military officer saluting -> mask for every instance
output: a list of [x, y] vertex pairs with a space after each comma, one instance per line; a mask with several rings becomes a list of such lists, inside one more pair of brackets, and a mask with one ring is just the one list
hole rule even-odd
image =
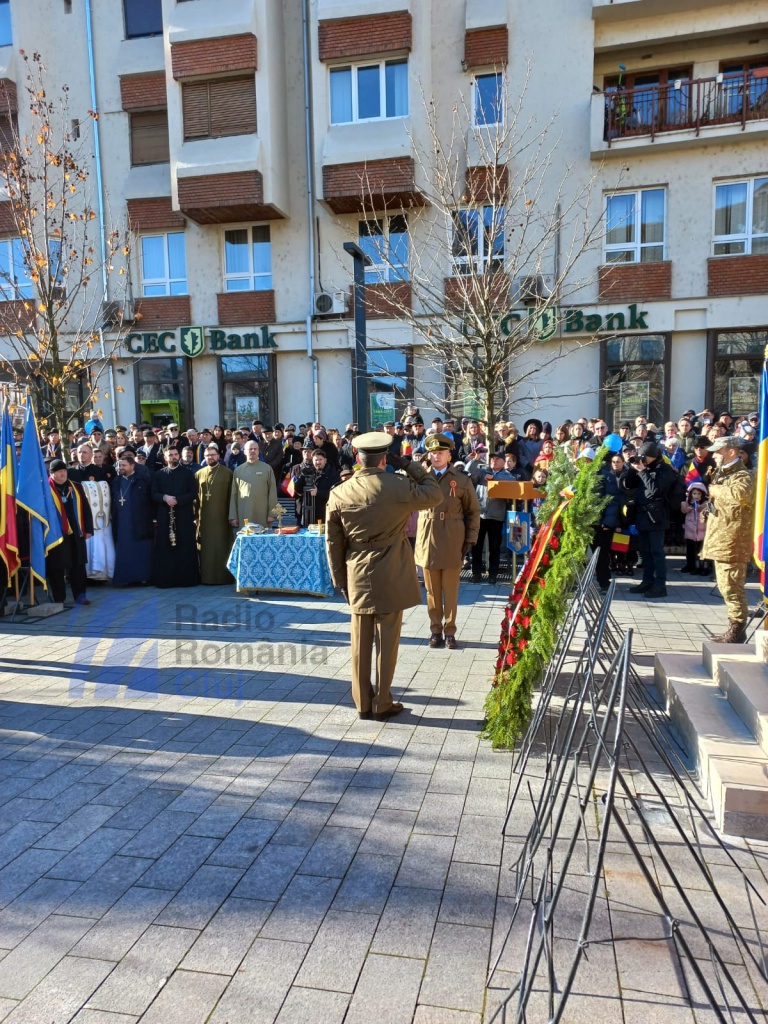
[[455, 637], [460, 573], [464, 557], [477, 540], [480, 521], [480, 508], [473, 484], [467, 475], [457, 470], [450, 464], [451, 454], [455, 446], [453, 439], [442, 432], [428, 436], [425, 445], [431, 465], [430, 474], [438, 482], [443, 499], [439, 507], [420, 512], [415, 552], [416, 563], [423, 568], [431, 633], [429, 645], [433, 649], [443, 646], [443, 632], [445, 635], [445, 646], [450, 649], [456, 649]]
[[[361, 718], [384, 720], [402, 711], [403, 705], [391, 700], [391, 685], [397, 661], [403, 610], [421, 603], [421, 594], [410, 544], [405, 534], [406, 525], [412, 511], [432, 508], [441, 502], [441, 489], [425, 468], [415, 461], [407, 466], [407, 476], [386, 472], [387, 457], [392, 441], [388, 433], [370, 432], [353, 439], [362, 467], [353, 477], [331, 490], [326, 511], [326, 544], [333, 582], [343, 593], [351, 608], [352, 686], [354, 702]], [[376, 648], [376, 692], [372, 686], [372, 654], [374, 643]]]

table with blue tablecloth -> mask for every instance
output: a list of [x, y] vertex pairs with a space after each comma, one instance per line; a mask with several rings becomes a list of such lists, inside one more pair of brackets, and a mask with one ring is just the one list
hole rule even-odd
[[303, 531], [295, 534], [278, 534], [271, 532], [250, 535], [238, 534], [228, 561], [228, 568], [235, 578], [238, 591], [249, 590], [274, 591], [332, 597], [334, 592], [326, 553], [324, 536]]

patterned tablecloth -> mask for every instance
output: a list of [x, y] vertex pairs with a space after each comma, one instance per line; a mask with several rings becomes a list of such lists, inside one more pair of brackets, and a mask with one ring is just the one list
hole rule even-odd
[[334, 591], [325, 548], [325, 538], [304, 532], [295, 534], [281, 535], [270, 533], [237, 536], [228, 563], [228, 568], [235, 578], [238, 590], [255, 589], [308, 594], [314, 596], [333, 596]]

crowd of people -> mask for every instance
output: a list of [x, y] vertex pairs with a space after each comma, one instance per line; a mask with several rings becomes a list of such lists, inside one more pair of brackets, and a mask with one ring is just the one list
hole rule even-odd
[[[356, 423], [348, 423], [343, 431], [314, 423], [266, 425], [257, 419], [246, 427], [181, 428], [176, 422], [158, 428], [145, 423], [108, 429], [95, 417], [63, 438], [55, 428], [41, 431], [40, 441], [63, 526], [64, 543], [50, 553], [47, 569], [54, 599], [63, 602], [67, 577], [76, 603], [87, 603], [87, 579], [110, 580], [116, 586], [151, 584], [162, 587], [233, 583], [226, 564], [235, 533], [246, 521], [266, 527], [273, 523], [278, 500], [287, 503], [302, 528], [325, 520], [330, 493], [362, 468]], [[678, 419], [658, 426], [642, 416], [611, 429], [603, 418], [568, 420], [557, 426], [531, 416], [519, 430], [513, 422], [490, 424], [476, 418], [424, 420], [416, 406], [409, 403], [400, 419], [378, 426], [389, 473], [402, 472], [410, 462], [433, 464], [442, 458], [429, 439], [442, 438], [454, 481], [468, 478], [477, 506], [475, 537], [466, 520], [462, 557], [475, 582], [496, 582], [505, 553], [504, 534], [510, 502], [492, 497], [487, 485], [493, 480], [530, 480], [545, 488], [557, 448], [574, 460], [593, 457], [601, 445], [610, 447], [600, 473], [607, 501], [595, 534], [598, 582], [605, 591], [613, 573], [633, 576], [642, 558], [642, 580], [630, 590], [651, 599], [666, 597], [667, 570], [665, 545], [685, 546], [683, 573], [709, 575], [714, 571], [729, 610], [729, 638], [742, 637], [746, 621], [744, 588], [755, 486], [739, 496], [738, 529], [722, 487], [731, 488], [735, 468], [745, 471], [736, 482], [753, 481], [759, 417], [689, 410]], [[413, 549], [426, 546], [418, 540], [421, 513], [413, 511], [404, 529]], [[436, 553], [416, 552], [422, 581], [435, 570]], [[743, 565], [737, 572], [719, 573], [718, 565]], [[447, 638], [455, 634], [455, 620], [449, 616]], [[723, 545], [722, 522], [731, 541]]]

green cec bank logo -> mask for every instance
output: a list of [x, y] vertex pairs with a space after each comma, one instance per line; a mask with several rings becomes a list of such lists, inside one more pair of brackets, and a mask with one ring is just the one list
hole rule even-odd
[[179, 329], [179, 347], [182, 352], [189, 357], [193, 358], [199, 355], [204, 351], [205, 345], [205, 336], [203, 327], [186, 326]]

